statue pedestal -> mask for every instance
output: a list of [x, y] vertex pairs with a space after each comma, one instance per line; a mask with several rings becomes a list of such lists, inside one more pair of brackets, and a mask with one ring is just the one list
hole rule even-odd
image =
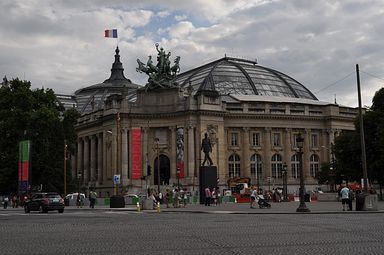
[[217, 179], [217, 167], [215, 166], [200, 166], [199, 177], [199, 182], [200, 200], [200, 204], [204, 204], [205, 198], [205, 188], [208, 187], [211, 189], [216, 187], [218, 186]]

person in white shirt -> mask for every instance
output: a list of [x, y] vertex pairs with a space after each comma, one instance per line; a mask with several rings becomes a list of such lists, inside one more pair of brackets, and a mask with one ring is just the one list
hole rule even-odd
[[346, 186], [342, 188], [340, 192], [342, 203], [343, 211], [345, 211], [345, 207], [346, 203], [348, 206], [349, 200], [349, 188]]

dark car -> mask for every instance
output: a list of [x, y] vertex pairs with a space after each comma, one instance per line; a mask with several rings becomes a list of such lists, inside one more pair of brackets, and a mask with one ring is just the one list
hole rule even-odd
[[24, 209], [25, 213], [29, 213], [31, 211], [38, 211], [44, 213], [48, 212], [49, 211], [58, 210], [59, 214], [64, 212], [65, 203], [64, 205], [64, 200], [58, 193], [54, 193], [50, 192], [52, 193], [38, 193], [34, 194], [31, 198], [25, 201]]

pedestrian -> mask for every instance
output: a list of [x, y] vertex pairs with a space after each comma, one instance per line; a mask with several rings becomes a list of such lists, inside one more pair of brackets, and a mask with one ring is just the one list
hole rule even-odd
[[212, 194], [209, 187], [206, 187], [205, 190], [205, 206], [210, 206], [211, 198], [212, 198]]
[[172, 195], [170, 190], [168, 188], [166, 191], [165, 198], [166, 208], [169, 208], [169, 204], [171, 200]]
[[181, 203], [185, 209], [186, 206], [187, 198], [186, 190], [182, 188], [180, 188], [180, 194], [179, 194], [181, 201]]
[[7, 209], [9, 200], [8, 196], [5, 196], [4, 199], [3, 203], [5, 203], [3, 205], [4, 209]]
[[156, 204], [157, 201], [156, 196], [154, 191], [153, 194], [152, 192], [150, 198], [152, 201], [152, 205], [154, 211], [157, 207], [157, 202]]
[[13, 208], [17, 208], [18, 207], [17, 200], [18, 200], [16, 195], [13, 195], [12, 200], [12, 206]]
[[352, 211], [353, 207], [352, 209], [352, 203], [354, 198], [354, 194], [352, 189], [349, 189], [349, 193], [348, 194], [349, 198], [348, 203], [349, 209], [347, 210]]
[[77, 202], [76, 200], [77, 207], [78, 207], [82, 208], [84, 204], [84, 199], [81, 193], [77, 193]]
[[175, 208], [179, 207], [179, 192], [178, 188], [175, 188], [173, 191], [173, 207]]
[[96, 201], [97, 195], [95, 191], [90, 191], [89, 197], [90, 199], [90, 208], [94, 208]]
[[342, 188], [340, 192], [342, 203], [343, 211], [345, 211], [345, 205], [348, 204], [349, 204], [349, 190], [347, 186], [346, 186]]
[[256, 188], [253, 188], [252, 192], [250, 196], [250, 208], [254, 208], [255, 202], [256, 202], [257, 192]]
[[212, 193], [212, 199], [214, 206], [217, 206], [217, 193], [216, 188], [213, 188]]

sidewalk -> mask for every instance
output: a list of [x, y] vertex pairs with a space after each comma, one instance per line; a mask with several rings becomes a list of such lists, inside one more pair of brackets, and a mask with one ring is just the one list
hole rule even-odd
[[[255, 209], [251, 209], [248, 203], [229, 203], [216, 206], [206, 206], [198, 204], [189, 204], [185, 207], [175, 208], [171, 207], [166, 209], [165, 205], [161, 205], [160, 213], [200, 213], [245, 214], [297, 214], [296, 210], [299, 206], [299, 202], [283, 202], [279, 203], [271, 203], [271, 209], [261, 209], [257, 207]], [[342, 211], [342, 207], [341, 202], [307, 202], [306, 205], [310, 210], [309, 214], [314, 214], [357, 213], [384, 213], [384, 201], [378, 201], [378, 211], [346, 211]], [[136, 205], [126, 205], [125, 208], [109, 208], [109, 206], [101, 205], [92, 209], [88, 207], [78, 208], [74, 206], [69, 206], [64, 209], [67, 210], [91, 210], [98, 211], [96, 210], [117, 211], [137, 211]], [[143, 212], [157, 212], [157, 210], [140, 210]], [[355, 202], [352, 207], [355, 210]]]

